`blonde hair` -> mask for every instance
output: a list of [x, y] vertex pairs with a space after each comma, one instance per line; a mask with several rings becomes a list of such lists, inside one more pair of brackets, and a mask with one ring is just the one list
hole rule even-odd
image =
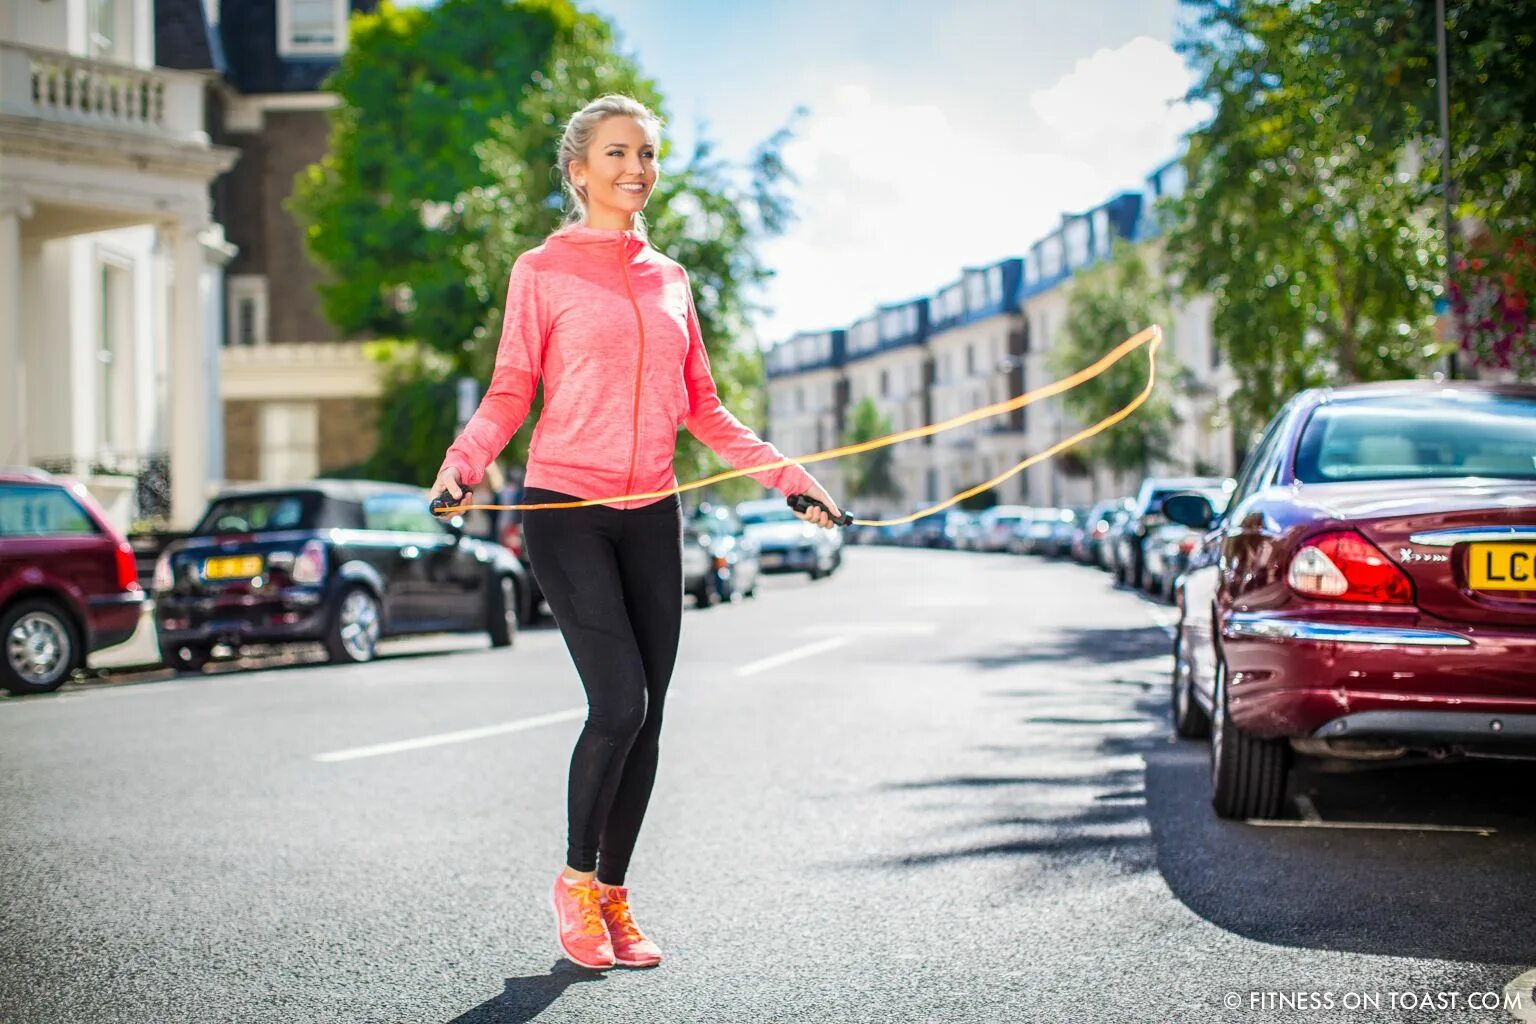
[[[613, 116], [629, 116], [638, 120], [648, 136], [659, 144], [663, 121], [647, 107], [632, 97], [620, 94], [607, 94], [590, 102], [571, 117], [565, 125], [558, 149], [558, 164], [563, 190], [567, 196], [568, 213], [563, 228], [584, 222], [587, 214], [585, 189], [575, 185], [571, 178], [570, 165], [572, 161], [585, 161], [587, 151], [599, 125]], [[643, 237], [647, 236], [643, 214], [637, 213], [635, 217], [635, 230]]]

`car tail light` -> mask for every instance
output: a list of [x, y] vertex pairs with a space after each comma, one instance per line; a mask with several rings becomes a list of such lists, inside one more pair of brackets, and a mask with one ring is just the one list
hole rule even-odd
[[500, 543], [520, 558], [522, 555], [522, 540], [520, 524], [508, 524], [502, 531]]
[[152, 587], [156, 591], [165, 591], [173, 589], [174, 581], [171, 566], [170, 554], [166, 552], [161, 554], [157, 560], [153, 574]]
[[729, 564], [728, 559], [723, 556], [716, 556], [713, 560], [714, 568], [718, 570], [727, 568]]
[[311, 540], [305, 544], [294, 560], [290, 575], [292, 582], [300, 584], [314, 584], [322, 581], [326, 570], [326, 559], [325, 548], [319, 541]]
[[118, 588], [123, 591], [137, 591], [141, 589], [138, 580], [137, 565], [132, 547], [125, 541], [119, 541], [115, 549], [115, 560]]
[[1311, 538], [1293, 555], [1288, 574], [1288, 582], [1293, 589], [1303, 595], [1337, 600], [1392, 604], [1404, 604], [1413, 602], [1412, 582], [1382, 551], [1361, 535], [1352, 531], [1340, 531]]

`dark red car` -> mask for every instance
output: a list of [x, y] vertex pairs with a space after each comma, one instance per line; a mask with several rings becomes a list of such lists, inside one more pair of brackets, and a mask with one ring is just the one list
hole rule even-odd
[[40, 693], [57, 689], [94, 651], [127, 641], [136, 629], [145, 595], [137, 580], [134, 553], [125, 538], [115, 530], [82, 485], [37, 472], [0, 472], [0, 665], [0, 687], [14, 693]]
[[1536, 386], [1421, 381], [1312, 390], [1299, 394], [1278, 414], [1246, 461], [1226, 512], [1216, 518], [1204, 497], [1184, 494], [1164, 505], [1168, 517], [1208, 531], [1176, 594], [1181, 613], [1174, 651], [1173, 718], [1179, 736], [1211, 736], [1213, 806], [1224, 817], [1267, 818], [1281, 813], [1292, 755], [1377, 761], [1458, 757], [1536, 758]]

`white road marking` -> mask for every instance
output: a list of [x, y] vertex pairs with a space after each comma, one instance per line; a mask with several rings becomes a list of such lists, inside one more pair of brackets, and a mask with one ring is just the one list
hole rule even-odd
[[318, 754], [313, 757], [316, 762], [332, 763], [450, 744], [523, 731], [557, 723], [585, 718], [588, 708], [584, 706], [554, 713], [488, 726]]
[[1247, 824], [1266, 827], [1298, 828], [1352, 829], [1410, 831], [1458, 832], [1488, 835], [1496, 833], [1498, 829], [1491, 827], [1441, 825], [1410, 823], [1354, 822], [1334, 821], [1246, 819]]
[[927, 635], [937, 632], [939, 628], [938, 623], [926, 622], [886, 622], [882, 623], [829, 623], [805, 627], [796, 631], [800, 634], [814, 636], [841, 635], [855, 635], [864, 636], [900, 634], [913, 635]]
[[752, 675], [841, 646], [849, 642], [849, 638], [845, 636], [837, 636], [805, 645], [738, 667], [736, 671], [736, 676], [743, 677]]

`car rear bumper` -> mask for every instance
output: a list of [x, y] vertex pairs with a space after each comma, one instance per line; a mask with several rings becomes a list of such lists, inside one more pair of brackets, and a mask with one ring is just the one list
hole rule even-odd
[[760, 571], [768, 574], [807, 571], [818, 565], [819, 554], [815, 548], [760, 549], [759, 557]]
[[138, 627], [146, 597], [143, 591], [137, 590], [117, 594], [90, 596], [87, 601], [89, 607], [90, 651], [92, 652], [123, 643], [130, 639]]
[[162, 593], [156, 597], [155, 625], [162, 646], [173, 643], [246, 643], [314, 640], [321, 637], [328, 622], [328, 605], [320, 588], [294, 586], [273, 597], [254, 600], [247, 596], [223, 597], [179, 596]]
[[1223, 625], [1222, 638], [1230, 688], [1229, 711], [1235, 724], [1256, 736], [1327, 737], [1358, 736], [1363, 728], [1385, 738], [1387, 729], [1402, 726], [1407, 740], [1452, 742], [1470, 736], [1501, 743], [1522, 734], [1523, 723], [1508, 732], [1490, 722], [1519, 723], [1536, 719], [1536, 630], [1456, 629], [1419, 615], [1410, 626], [1389, 621], [1355, 622], [1231, 614]]

